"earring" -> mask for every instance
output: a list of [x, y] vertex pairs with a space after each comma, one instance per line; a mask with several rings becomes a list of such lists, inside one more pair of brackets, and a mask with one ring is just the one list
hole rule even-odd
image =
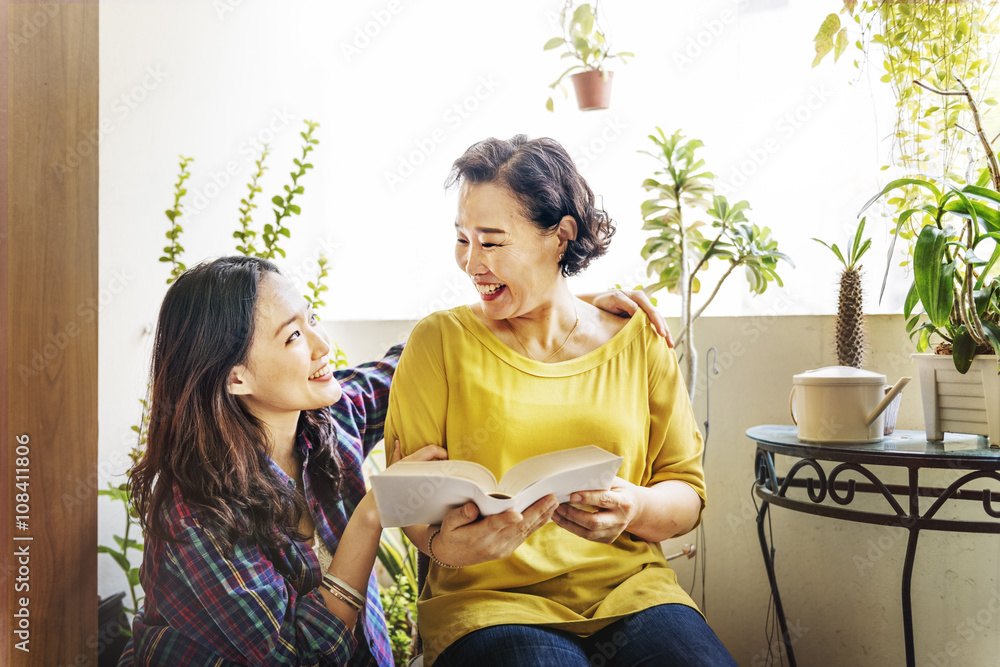
[[565, 253], [560, 253], [559, 258], [558, 256], [558, 261], [560, 261], [561, 262], [563, 260], [564, 256]]

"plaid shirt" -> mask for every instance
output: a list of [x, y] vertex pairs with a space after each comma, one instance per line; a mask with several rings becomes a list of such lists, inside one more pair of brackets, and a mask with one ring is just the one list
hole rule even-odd
[[[374, 573], [368, 580], [366, 607], [361, 611], [354, 634], [326, 608], [318, 589], [323, 575], [311, 543], [291, 542], [279, 549], [239, 540], [232, 558], [226, 558], [213, 535], [200, 524], [196, 510], [186, 505], [175, 484], [173, 502], [166, 508], [168, 533], [184, 542], [174, 543], [148, 538], [139, 575], [146, 597], [133, 623], [133, 634], [118, 666], [145, 665], [168, 667], [250, 665], [266, 667], [282, 665], [393, 665], [392, 654]], [[323, 480], [310, 475], [309, 456], [314, 446], [301, 435], [296, 444], [302, 457], [305, 496], [319, 535], [333, 553], [352, 513], [366, 492], [360, 465], [382, 437], [390, 383], [403, 346], [395, 346], [383, 360], [335, 373], [344, 390], [341, 400], [329, 408], [337, 424], [337, 443], [344, 466], [342, 500], [321, 501]], [[295, 484], [272, 460], [272, 470], [282, 479]]]

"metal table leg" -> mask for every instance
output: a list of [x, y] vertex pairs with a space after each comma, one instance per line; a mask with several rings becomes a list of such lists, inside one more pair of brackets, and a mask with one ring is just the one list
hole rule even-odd
[[909, 532], [902, 576], [902, 605], [906, 659], [907, 667], [915, 667], [915, 659], [911, 597], [911, 581], [917, 541], [919, 530], [915, 527], [910, 527]]
[[774, 600], [776, 613], [780, 625], [782, 636], [782, 641], [791, 667], [796, 667], [790, 634], [789, 634], [777, 584], [773, 560], [767, 544], [764, 526], [764, 521], [770, 505], [767, 501], [763, 501], [757, 517], [758, 534], [769, 582]]

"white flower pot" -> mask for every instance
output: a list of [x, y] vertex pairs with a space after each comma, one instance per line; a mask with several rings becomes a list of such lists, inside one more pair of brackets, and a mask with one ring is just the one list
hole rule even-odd
[[939, 355], [926, 353], [911, 355], [917, 364], [920, 381], [926, 436], [929, 441], [942, 440], [945, 432], [973, 434], [989, 437], [990, 446], [1000, 446], [1000, 375], [998, 371], [998, 359], [996, 355], [977, 355], [967, 373], [961, 374], [955, 368], [953, 358], [949, 355]]

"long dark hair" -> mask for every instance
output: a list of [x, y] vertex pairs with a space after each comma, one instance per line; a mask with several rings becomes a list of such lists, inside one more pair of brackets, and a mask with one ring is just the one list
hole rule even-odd
[[577, 237], [569, 241], [559, 267], [564, 276], [577, 275], [595, 259], [605, 254], [616, 228], [607, 213], [596, 204], [595, 195], [562, 145], [550, 138], [529, 139], [521, 133], [508, 140], [490, 138], [474, 144], [454, 162], [445, 186], [448, 190], [464, 181], [472, 183], [496, 183], [506, 188], [519, 203], [524, 215], [544, 233], [553, 233], [565, 215], [573, 216], [577, 223]]
[[[253, 257], [233, 256], [205, 262], [184, 272], [168, 289], [160, 310], [153, 348], [149, 431], [146, 452], [130, 473], [130, 493], [147, 535], [174, 541], [165, 529], [163, 511], [172, 499], [174, 485], [178, 487], [185, 503], [197, 510], [199, 518], [229, 552], [240, 537], [271, 547], [290, 539], [307, 539], [296, 530], [303, 512], [307, 511], [302, 496], [279, 479], [268, 463], [269, 440], [267, 430], [238, 397], [227, 391], [227, 380], [233, 367], [246, 362], [252, 343], [260, 282], [267, 273], [280, 273], [271, 262]], [[340, 491], [342, 476], [331, 417], [326, 409], [301, 412], [299, 427], [311, 441], [310, 470], [331, 478], [318, 492], [335, 499]]]

